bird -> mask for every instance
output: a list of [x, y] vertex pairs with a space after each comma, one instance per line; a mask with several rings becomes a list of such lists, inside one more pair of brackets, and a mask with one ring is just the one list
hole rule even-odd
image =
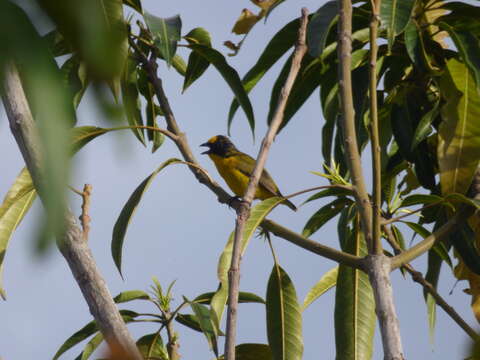
[[[237, 197], [243, 197], [246, 191], [250, 177], [254, 169], [256, 161], [250, 156], [238, 150], [232, 142], [226, 136], [218, 135], [211, 138], [200, 146], [208, 147], [207, 151], [201, 153], [206, 154], [214, 163], [219, 173], [226, 182], [230, 189], [234, 192]], [[278, 187], [269, 173], [264, 169], [261, 176], [255, 193], [254, 198], [264, 200], [268, 198], [276, 196], [283, 197]], [[296, 211], [297, 209], [294, 204], [286, 199], [281, 203]]]

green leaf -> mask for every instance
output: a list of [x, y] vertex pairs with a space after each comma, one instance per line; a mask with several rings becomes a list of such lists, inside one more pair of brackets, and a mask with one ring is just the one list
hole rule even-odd
[[[189, 57], [182, 92], [183, 92], [196, 80], [204, 73], [209, 66], [210, 62], [196, 52], [192, 51]], [[211, 39], [210, 35], [208, 31], [202, 28], [195, 28], [187, 34], [184, 38], [191, 44], [200, 44], [211, 48]]]
[[403, 32], [409, 21], [415, 2], [414, 0], [384, 0], [381, 2], [380, 15], [382, 27], [387, 30], [388, 46], [389, 51], [391, 51], [395, 36], [396, 36]]
[[85, 65], [78, 60], [74, 55], [64, 62], [61, 68], [61, 72], [66, 89], [71, 95], [71, 100], [73, 104], [74, 108], [77, 108], [83, 96], [88, 85], [89, 81], [86, 71]]
[[439, 108], [439, 101], [437, 101], [432, 109], [425, 114], [420, 121], [417, 127], [413, 136], [413, 140], [411, 144], [411, 149], [412, 151], [423, 141], [429, 136], [432, 131], [431, 126], [432, 123], [440, 113]]
[[[264, 304], [265, 300], [261, 297], [253, 293], [240, 291], [238, 301], [239, 299], [239, 303], [257, 303]], [[216, 293], [217, 292], [208, 292], [200, 295], [196, 297], [193, 301], [197, 303], [204, 304], [209, 304]]]
[[[74, 346], [86, 339], [90, 336], [94, 334], [99, 330], [95, 321], [91, 321], [81, 329], [68, 338], [62, 345], [59, 349], [54, 356], [52, 360], [56, 360], [64, 353]], [[127, 310], [120, 310], [120, 313], [125, 323], [132, 322], [139, 314], [133, 311]]]
[[150, 300], [150, 296], [145, 292], [140, 290], [132, 290], [128, 291], [122, 292], [115, 296], [114, 299], [115, 303], [123, 303], [128, 302], [134, 300]]
[[[235, 360], [271, 360], [273, 359], [271, 351], [269, 345], [264, 344], [252, 343], [243, 343], [245, 344], [240, 344], [235, 347]], [[224, 354], [218, 360], [224, 360]]]
[[448, 32], [456, 47], [463, 61], [466, 65], [475, 79], [477, 90], [480, 90], [480, 39], [469, 31], [465, 31], [457, 30], [456, 28], [445, 22], [439, 22], [439, 27]]
[[173, 68], [177, 71], [177, 73], [183, 76], [187, 75], [186, 74], [187, 66], [183, 58], [177, 54], [172, 58], [172, 64]]
[[[298, 18], [297, 18], [286, 25], [274, 35], [263, 51], [256, 63], [247, 73], [243, 78], [242, 82], [246, 92], [249, 93], [263, 77], [267, 71], [271, 69], [274, 64], [293, 46], [298, 35], [298, 29], [300, 22]], [[228, 118], [228, 128], [230, 128], [233, 118], [239, 106], [239, 104], [236, 98], [231, 102]]]
[[173, 158], [164, 162], [138, 186], [129, 198], [122, 210], [114, 226], [112, 237], [111, 250], [113, 259], [120, 274], [123, 277], [121, 269], [122, 255], [123, 244], [127, 229], [140, 202], [145, 192], [148, 188], [157, 174], [166, 167], [172, 164], [182, 162], [178, 159]]
[[80, 150], [84, 146], [91, 141], [97, 137], [104, 134], [110, 130], [94, 126], [82, 126], [80, 127], [75, 127], [70, 130], [70, 141], [71, 147], [70, 151], [73, 155]]
[[331, 219], [340, 213], [340, 212], [346, 205], [351, 203], [351, 200], [344, 198], [339, 198], [326, 205], [320, 208], [307, 222], [302, 232], [302, 236], [309, 237], [317, 231], [326, 223]]
[[[340, 360], [363, 359], [371, 359], [373, 350], [373, 341], [375, 330], [376, 315], [375, 314], [375, 302], [372, 289], [367, 275], [363, 272], [340, 264], [337, 281], [335, 303], [335, 325], [336, 359]], [[367, 253], [365, 241], [362, 234], [356, 229], [349, 237], [342, 249], [358, 256], [365, 256]]]
[[315, 200], [330, 196], [340, 197], [341, 196], [349, 196], [347, 195], [353, 196], [352, 190], [347, 189], [343, 188], [339, 188], [331, 187], [333, 188], [328, 188], [321, 191], [313, 195], [306, 200], [304, 202], [302, 205]]
[[58, 359], [61, 355], [74, 346], [86, 339], [90, 336], [94, 334], [98, 331], [98, 328], [95, 321], [91, 321], [81, 329], [68, 338], [62, 345], [56, 353], [53, 358], [53, 360]]
[[199, 325], [209, 344], [209, 346], [218, 358], [218, 346], [217, 344], [218, 328], [215, 327], [211, 314], [210, 310], [204, 305], [189, 301], [188, 299], [184, 298], [184, 299], [191, 307], [195, 315]]
[[[228, 272], [230, 268], [233, 248], [234, 232], [232, 232], [219, 259], [217, 267], [217, 276], [220, 282], [219, 288], [212, 298], [210, 305], [211, 305], [212, 317], [216, 322], [217, 327], [219, 327], [227, 300], [228, 296]], [[245, 225], [241, 248], [241, 254], [243, 255], [251, 238], [262, 221], [273, 209], [275, 207], [283, 202], [284, 198], [280, 197], [272, 197], [261, 202], [251, 209], [250, 216]]]
[[434, 341], [434, 337], [436, 318], [436, 302], [432, 295], [429, 292], [426, 296], [426, 301], [427, 311], [429, 330], [429, 336], [430, 342], [432, 345]]
[[[141, 110], [141, 105], [137, 83], [138, 75], [136, 62], [133, 59], [129, 58], [125, 70], [121, 84], [122, 94], [122, 99], [127, 119], [129, 125], [134, 126], [144, 126]], [[141, 143], [145, 146], [144, 129], [132, 128], [133, 133]]]
[[186, 326], [193, 330], [200, 332], [202, 332], [202, 330], [196, 316], [195, 315], [187, 314], [178, 314], [175, 318], [175, 320], [181, 324]]
[[161, 337], [160, 333], [156, 332], [151, 334], [145, 335], [138, 339], [136, 344], [142, 356], [146, 359], [156, 359], [167, 360], [169, 359], [167, 350], [165, 346]]
[[447, 68], [440, 81], [441, 92], [446, 101], [441, 110], [443, 120], [439, 127], [438, 134], [438, 144], [437, 153], [440, 172], [440, 181], [443, 195], [455, 192], [464, 194], [470, 186], [473, 176], [479, 163], [480, 143], [480, 100], [480, 96], [473, 79], [469, 72], [468, 67], [452, 57], [447, 63]]
[[36, 196], [36, 192], [33, 186], [32, 180], [27, 169], [23, 168], [8, 191], [0, 207], [0, 295], [5, 301], [6, 295], [2, 283], [3, 263], [9, 241], [13, 233], [20, 223], [30, 208]]
[[84, 350], [82, 351], [80, 359], [85, 360], [89, 359], [92, 354], [104, 340], [103, 334], [99, 332], [88, 342], [84, 348]]
[[279, 266], [276, 263], [273, 267], [267, 286], [266, 302], [267, 332], [268, 340], [274, 360], [298, 360], [302, 359], [303, 349], [302, 326], [302, 317], [300, 305], [298, 304], [296, 292], [293, 283], [286, 272]]
[[443, 198], [439, 196], [435, 195], [419, 194], [416, 194], [408, 196], [402, 200], [400, 207], [407, 207], [417, 205], [419, 204], [426, 205], [443, 202]]
[[254, 134], [255, 123], [253, 109], [243, 84], [236, 70], [229, 65], [228, 64], [224, 56], [216, 50], [205, 45], [197, 44], [190, 44], [189, 47], [195, 52], [201, 56], [210, 63], [218, 70], [233, 92], [236, 99], [244, 111], [253, 134]]
[[338, 6], [336, 1], [328, 1], [314, 13], [308, 24], [307, 33], [307, 42], [309, 54], [313, 57], [317, 57], [321, 55], [326, 45], [327, 37], [335, 22], [338, 16]]
[[176, 52], [177, 47], [177, 43], [181, 38], [181, 31], [182, 23], [179, 15], [167, 18], [160, 18], [145, 12], [144, 19], [149, 29], [153, 36], [155, 44], [161, 55], [164, 58], [168, 65], [171, 65], [172, 60]]
[[330, 289], [336, 285], [338, 273], [338, 267], [334, 267], [323, 275], [320, 279], [309, 291], [304, 300], [302, 310], [304, 311], [311, 304]]

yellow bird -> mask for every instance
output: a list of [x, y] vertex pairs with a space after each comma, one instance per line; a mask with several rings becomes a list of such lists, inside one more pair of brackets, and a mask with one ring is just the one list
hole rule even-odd
[[[201, 154], [207, 154], [214, 163], [219, 173], [236, 196], [243, 197], [248, 185], [250, 176], [253, 171], [256, 161], [248, 155], [238, 150], [232, 142], [226, 136], [218, 135], [211, 138], [205, 143], [200, 145], [209, 149]], [[260, 178], [254, 198], [263, 200], [275, 196], [283, 197], [274, 181], [268, 172], [264, 169]], [[285, 200], [283, 203], [296, 212], [297, 208], [289, 200]]]

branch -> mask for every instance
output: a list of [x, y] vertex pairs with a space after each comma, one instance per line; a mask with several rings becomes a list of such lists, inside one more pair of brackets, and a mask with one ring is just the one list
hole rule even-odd
[[361, 160], [358, 148], [356, 131], [355, 126], [355, 117], [352, 93], [351, 64], [352, 36], [352, 8], [351, 1], [347, 0], [338, 0], [339, 4], [339, 12], [340, 18], [338, 24], [338, 32], [339, 42], [338, 51], [339, 65], [338, 69], [339, 73], [339, 79], [340, 99], [342, 116], [340, 118], [340, 123], [342, 128], [344, 140], [346, 161], [352, 178], [353, 189], [359, 213], [360, 213], [362, 226], [369, 252], [373, 251], [372, 236], [372, 210], [366, 187], [361, 165]]
[[[62, 239], [57, 239], [57, 243], [62, 254], [65, 258], [80, 288], [92, 314], [100, 330], [111, 348], [121, 349], [123, 353], [130, 354], [133, 359], [138, 360], [142, 359], [134, 341], [127, 329], [125, 324], [97, 267], [87, 243], [81, 230], [76, 224], [74, 216], [68, 211], [64, 214], [65, 232]], [[5, 68], [4, 85], [3, 83], [4, 93], [2, 98], [10, 125], [11, 131], [15, 138], [32, 178], [37, 191], [41, 191], [42, 171], [42, 158], [39, 148], [36, 127], [28, 105], [18, 72], [15, 65], [10, 63]], [[41, 200], [44, 194], [39, 193]]]
[[[438, 305], [475, 341], [480, 339], [476, 331], [471, 328], [454, 309], [454, 308], [449, 305], [437, 291], [433, 285], [425, 279], [421, 273], [417, 271], [409, 264], [405, 264], [402, 266], [411, 276], [413, 281], [414, 281], [421, 285], [425, 291], [429, 293], [435, 300]], [[397, 242], [391, 228], [387, 226], [382, 226], [386, 235], [387, 240], [394, 250], [395, 254], [400, 254], [402, 251]]]
[[376, 73], [378, 46], [377, 42], [378, 28], [380, 21], [379, 13], [381, 0], [372, 0], [372, 15], [370, 23], [370, 52], [369, 75], [370, 122], [371, 149], [373, 164], [372, 168], [373, 186], [373, 221], [372, 225], [373, 229], [373, 253], [380, 256], [383, 252], [381, 241], [381, 206], [382, 202], [381, 195], [382, 188], [381, 181], [381, 152], [379, 138], [378, 111], [377, 102], [377, 75]]
[[362, 258], [348, 253], [345, 253], [311, 240], [280, 225], [270, 220], [267, 219], [262, 222], [262, 228], [292, 243], [309, 251], [344, 265], [350, 266], [353, 268], [364, 270], [364, 263]]
[[429, 250], [437, 241], [441, 241], [445, 236], [451, 233], [462, 220], [468, 215], [465, 211], [459, 211], [443, 225], [429, 236], [414, 246], [407, 250], [393, 257], [391, 262], [392, 270], [402, 266], [410, 262], [424, 253]]
[[306, 8], [302, 8], [302, 15], [296, 44], [289, 73], [284, 85], [281, 90], [273, 118], [262, 143], [253, 172], [250, 176], [249, 183], [237, 214], [231, 264], [229, 271], [229, 290], [225, 350], [225, 360], [235, 360], [235, 343], [238, 300], [240, 271], [241, 244], [243, 236], [245, 224], [249, 217], [251, 204], [254, 198], [258, 183], [266, 162], [271, 145], [283, 121], [285, 107], [292, 87], [300, 69], [302, 59], [307, 50], [306, 41], [306, 29], [308, 21], [308, 12]]

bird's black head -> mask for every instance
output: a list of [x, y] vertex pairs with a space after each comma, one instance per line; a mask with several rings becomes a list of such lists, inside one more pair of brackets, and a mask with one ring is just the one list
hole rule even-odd
[[232, 142], [225, 136], [221, 135], [218, 135], [211, 138], [205, 143], [199, 145], [207, 147], [209, 149], [201, 154], [214, 154], [222, 157], [226, 157], [233, 153], [238, 151]]

